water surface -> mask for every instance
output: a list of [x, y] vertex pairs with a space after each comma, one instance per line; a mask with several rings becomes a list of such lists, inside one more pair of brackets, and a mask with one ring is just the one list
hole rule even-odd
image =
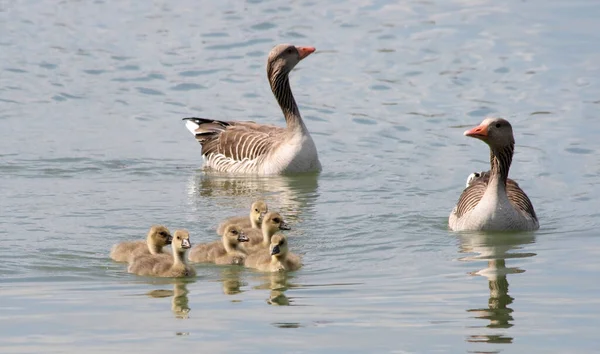
[[[0, 2], [0, 232], [5, 243], [0, 253], [0, 339], [2, 353], [125, 352], [177, 350], [279, 352], [337, 351], [342, 352], [454, 353], [461, 352], [584, 353], [597, 351], [600, 306], [598, 221], [600, 206], [598, 143], [600, 4], [590, 1], [300, 1], [141, 2], [9, 1]], [[200, 148], [179, 119], [196, 116], [285, 124], [264, 77], [266, 56], [272, 46], [283, 41], [318, 48], [292, 72], [291, 82], [301, 111], [316, 142], [324, 169], [321, 175], [265, 178], [207, 175], [201, 169]], [[287, 275], [265, 275], [246, 269], [200, 266], [194, 280], [160, 280], [133, 276], [107, 258], [111, 244], [143, 236], [154, 222], [191, 230], [193, 243], [212, 241], [220, 217], [244, 213], [255, 198], [265, 198], [271, 209], [281, 211], [293, 228], [288, 234], [293, 250], [303, 256], [305, 267]], [[487, 169], [488, 153], [484, 144], [461, 134], [488, 115], [506, 117], [513, 124], [517, 146], [511, 174], [531, 197], [541, 222], [541, 230], [527, 234], [457, 234], [447, 231], [447, 218], [470, 172]]]

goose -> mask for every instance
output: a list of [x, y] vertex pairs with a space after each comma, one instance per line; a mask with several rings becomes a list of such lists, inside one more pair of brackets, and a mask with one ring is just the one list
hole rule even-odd
[[469, 186], [462, 192], [457, 204], [449, 216], [449, 228], [454, 231], [472, 231], [483, 230], [506, 231], [531, 231], [539, 229], [539, 223], [531, 201], [515, 181], [508, 178], [508, 174], [514, 151], [514, 140], [512, 127], [507, 120], [500, 118], [486, 118], [479, 126], [464, 132], [465, 136], [478, 138], [490, 146], [490, 171], [473, 180]]
[[110, 257], [117, 262], [130, 262], [133, 257], [144, 255], [161, 253], [164, 246], [171, 244], [172, 238], [170, 231], [165, 226], [159, 225], [153, 225], [150, 229], [147, 235], [146, 241], [141, 240], [124, 242], [114, 245], [111, 250]]
[[245, 265], [248, 267], [254, 268], [260, 271], [270, 272], [285, 271], [294, 271], [298, 269], [302, 266], [301, 260], [299, 256], [289, 252], [287, 238], [282, 234], [277, 234], [272, 237], [268, 252], [257, 252], [251, 255], [246, 258]]
[[184, 118], [187, 128], [201, 145], [205, 168], [216, 171], [240, 174], [274, 175], [288, 173], [317, 172], [322, 171], [315, 144], [301, 116], [290, 87], [288, 75], [299, 62], [315, 51], [315, 47], [303, 47], [286, 44], [279, 44], [270, 51], [267, 62], [267, 75], [271, 89], [282, 111], [286, 121], [286, 128], [270, 125], [259, 124], [249, 121], [224, 121], [194, 117]]
[[195, 269], [186, 262], [185, 257], [186, 251], [192, 246], [189, 237], [189, 232], [186, 230], [176, 230], [173, 236], [172, 247], [173, 254], [171, 256], [164, 254], [141, 256], [134, 259], [128, 268], [128, 272], [144, 276], [173, 277], [188, 277], [197, 275]]
[[262, 222], [263, 217], [268, 211], [268, 206], [263, 200], [259, 200], [254, 202], [251, 206], [249, 217], [247, 216], [242, 216], [230, 217], [226, 219], [220, 223], [217, 229], [217, 234], [222, 236], [227, 226], [232, 225], [237, 225], [243, 228], [252, 228], [259, 229]]
[[260, 229], [244, 229], [244, 231], [249, 238], [248, 247], [251, 252], [261, 249], [267, 249], [270, 244], [272, 236], [280, 230], [289, 230], [291, 229], [280, 214], [276, 212], [270, 212], [265, 215]]
[[[197, 245], [190, 251], [188, 259], [192, 262], [197, 263], [215, 263], [217, 259], [229, 255], [233, 256], [231, 257], [232, 262], [238, 264], [243, 264], [243, 259], [247, 253], [239, 243], [242, 242], [247, 242], [248, 239], [241, 227], [235, 225], [231, 225], [226, 228], [221, 240]], [[221, 259], [220, 262], [226, 262], [226, 259]]]

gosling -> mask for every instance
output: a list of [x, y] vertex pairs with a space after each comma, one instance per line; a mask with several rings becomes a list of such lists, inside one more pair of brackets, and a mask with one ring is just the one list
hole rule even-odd
[[225, 230], [222, 240], [196, 245], [190, 252], [188, 258], [191, 262], [198, 263], [216, 263], [217, 259], [219, 259], [220, 264], [226, 264], [228, 260], [232, 262], [238, 262], [232, 264], [243, 264], [246, 252], [240, 243], [249, 241], [242, 228], [236, 225], [229, 225]]
[[297, 270], [302, 266], [300, 257], [289, 252], [287, 238], [282, 234], [277, 234], [272, 237], [268, 252], [257, 252], [251, 255], [246, 258], [245, 265], [248, 267], [254, 268], [260, 271], [268, 272], [291, 271]]
[[275, 212], [270, 212], [264, 216], [260, 229], [249, 228], [244, 230], [249, 239], [248, 246], [248, 251], [253, 252], [263, 249], [268, 249], [271, 242], [271, 237], [280, 230], [289, 230], [291, 229], [280, 214]]
[[193, 267], [186, 263], [185, 254], [187, 250], [191, 247], [188, 230], [176, 230], [173, 237], [172, 246], [173, 253], [172, 257], [163, 254], [142, 256], [135, 258], [128, 268], [128, 272], [143, 276], [172, 277], [188, 277], [195, 276], [196, 272]]
[[243, 228], [252, 228], [259, 229], [262, 222], [263, 217], [268, 211], [268, 206], [263, 200], [259, 200], [254, 202], [251, 206], [249, 217], [247, 216], [242, 216], [230, 217], [226, 219], [220, 223], [217, 229], [217, 233], [220, 237], [223, 235], [227, 226], [233, 225], [237, 225]]
[[489, 178], [489, 171], [486, 172], [482, 171], [480, 172], [474, 172], [469, 175], [466, 182], [466, 187], [464, 188], [467, 188], [473, 184], [473, 183], [482, 178]]
[[172, 238], [170, 231], [165, 226], [159, 225], [153, 225], [150, 229], [147, 235], [146, 241], [141, 240], [124, 242], [114, 245], [111, 250], [110, 257], [117, 262], [131, 262], [132, 258], [145, 255], [154, 255], [162, 253], [164, 246], [171, 244]]

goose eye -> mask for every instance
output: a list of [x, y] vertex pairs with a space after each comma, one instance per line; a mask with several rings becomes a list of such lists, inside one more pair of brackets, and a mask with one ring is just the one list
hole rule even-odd
[[287, 54], [292, 54], [292, 49], [290, 48], [289, 47], [286, 51]]
[[496, 128], [500, 128], [501, 126], [501, 124], [500, 123], [496, 123], [495, 126]]
[[280, 223], [282, 221], [280, 219], [276, 218], [272, 220], [276, 223]]

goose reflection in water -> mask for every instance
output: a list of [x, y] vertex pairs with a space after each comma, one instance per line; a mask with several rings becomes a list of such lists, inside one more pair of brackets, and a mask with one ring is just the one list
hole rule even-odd
[[[513, 309], [509, 307], [515, 299], [508, 294], [509, 290], [508, 274], [523, 274], [526, 270], [516, 267], [506, 267], [506, 259], [533, 257], [536, 253], [528, 253], [520, 251], [523, 245], [534, 243], [536, 238], [530, 233], [511, 234], [507, 233], [466, 233], [460, 235], [460, 253], [476, 253], [477, 255], [460, 258], [460, 260], [472, 262], [483, 260], [487, 260], [487, 267], [468, 274], [475, 276], [482, 276], [488, 278], [488, 286], [490, 295], [487, 307], [466, 310], [476, 318], [490, 322], [484, 327], [490, 331], [471, 335], [467, 338], [467, 342], [482, 343], [512, 343], [513, 337], [507, 336], [505, 330], [513, 326], [514, 319], [512, 315]], [[476, 326], [472, 328], [484, 328], [481, 326]]]
[[234, 295], [242, 293], [241, 287], [247, 284], [241, 280], [241, 274], [244, 269], [242, 266], [225, 266], [221, 271], [220, 275], [223, 288], [223, 293], [226, 295]]
[[183, 281], [180, 279], [174, 279], [173, 290], [169, 290], [161, 289], [154, 290], [147, 293], [148, 296], [156, 298], [162, 298], [171, 297], [171, 309], [176, 318], [185, 319], [189, 317], [190, 308], [188, 305], [189, 300], [188, 295], [187, 282]]
[[[191, 211], [206, 214], [207, 205], [213, 210], [223, 210], [229, 208], [233, 205], [240, 207], [240, 213], [245, 214], [249, 206], [257, 199], [264, 199], [269, 206], [269, 210], [278, 211], [291, 221], [296, 223], [303, 214], [312, 213], [318, 196], [318, 174], [304, 174], [292, 176], [272, 176], [268, 177], [252, 176], [235, 176], [219, 173], [196, 170], [188, 182], [187, 193]], [[217, 218], [228, 216], [218, 214]]]
[[288, 281], [293, 277], [286, 272], [274, 272], [272, 273], [266, 273], [262, 274], [257, 278], [263, 283], [253, 288], [258, 289], [266, 289], [270, 290], [269, 297], [266, 301], [269, 305], [278, 306], [288, 306], [293, 305], [293, 298], [286, 296], [285, 292], [290, 288], [296, 287]]

